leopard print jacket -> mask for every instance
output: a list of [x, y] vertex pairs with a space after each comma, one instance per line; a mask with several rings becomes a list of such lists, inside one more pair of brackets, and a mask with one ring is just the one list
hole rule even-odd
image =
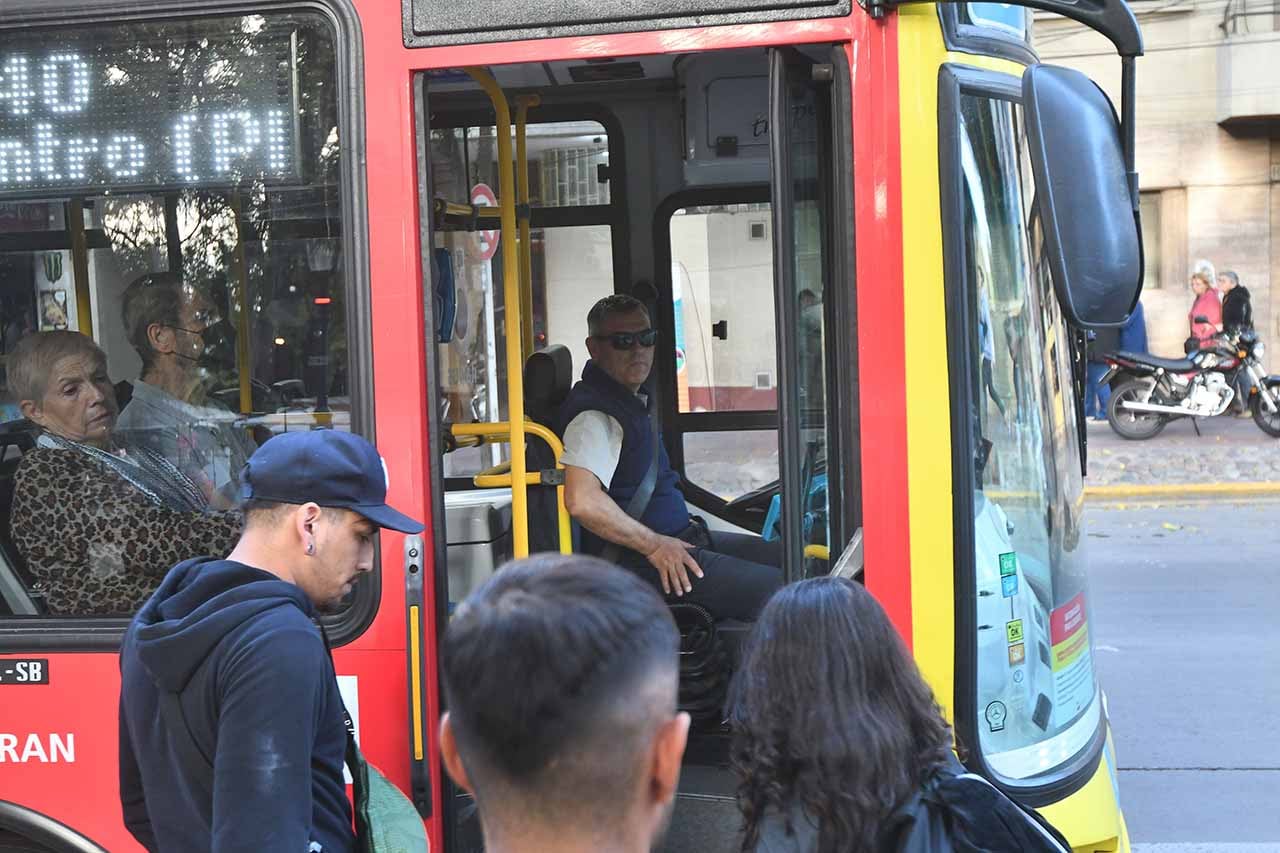
[[73, 450], [37, 448], [25, 453], [17, 469], [11, 523], [12, 537], [52, 615], [131, 615], [139, 609], [173, 565], [201, 555], [225, 556], [234, 546], [241, 526], [239, 513], [191, 513], [157, 506], [120, 475], [85, 454]]

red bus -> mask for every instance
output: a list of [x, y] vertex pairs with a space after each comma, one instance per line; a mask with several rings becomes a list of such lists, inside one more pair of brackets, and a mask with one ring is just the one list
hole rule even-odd
[[[714, 525], [782, 539], [788, 579], [833, 570], [859, 576], [885, 605], [969, 749], [969, 765], [1055, 822], [1079, 850], [1128, 850], [1104, 700], [1094, 667], [1083, 529], [1080, 324], [1121, 322], [1142, 276], [1130, 201], [1133, 133], [1072, 78], [1039, 73], [1026, 8], [996, 4], [857, 5], [849, 0], [673, 1], [647, 12], [617, 0], [589, 4], [343, 0], [173, 2], [169, 0], [13, 0], [0, 14], [0, 359], [27, 333], [69, 328], [101, 346], [119, 396], [118, 440], [153, 440], [202, 491], [207, 514], [229, 508], [242, 453], [285, 429], [351, 428], [375, 440], [387, 461], [391, 502], [429, 520], [423, 537], [382, 536], [378, 569], [327, 622], [342, 687], [366, 756], [415, 799], [435, 850], [481, 849], [473, 805], [439, 771], [436, 641], [454, 604], [504, 560], [537, 547], [571, 547], [572, 529], [556, 511], [554, 443], [539, 426], [584, 359], [585, 309], [609, 292], [644, 293], [656, 306], [662, 432], [692, 508]], [[140, 570], [156, 584], [169, 563], [134, 558], [205, 539], [156, 540], [156, 507], [119, 485], [39, 479], [30, 455], [59, 440], [24, 417], [20, 389], [4, 384], [0, 418], [0, 851], [136, 850], [121, 821], [117, 787], [118, 646]], [[735, 850], [738, 820], [723, 731], [711, 725], [692, 737], [668, 850]], [[1141, 40], [1123, 2], [1072, 11], [1117, 43], [1128, 89]], [[173, 318], [153, 317], [132, 281], [167, 270], [185, 282]], [[1100, 284], [1080, 285], [1079, 246], [1103, 243]], [[1056, 132], [1063, 118], [1096, 132], [1077, 144]], [[550, 351], [551, 370], [524, 368]]]

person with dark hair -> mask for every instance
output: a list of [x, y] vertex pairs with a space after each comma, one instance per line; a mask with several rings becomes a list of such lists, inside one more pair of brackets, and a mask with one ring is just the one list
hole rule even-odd
[[234, 414], [205, 398], [204, 375], [199, 361], [205, 352], [205, 331], [217, 324], [217, 313], [207, 296], [176, 273], [164, 272], [143, 275], [133, 281], [124, 292], [122, 311], [125, 330], [144, 367], [120, 419], [119, 430], [131, 442], [163, 455], [201, 487], [208, 498], [226, 506], [233, 500], [237, 475], [255, 446], [247, 432], [236, 427]]
[[592, 557], [546, 554], [508, 564], [465, 600], [452, 617], [443, 639], [441, 668], [447, 712], [442, 716], [440, 742], [445, 767], [455, 782], [475, 796], [487, 853], [554, 851], [558, 853], [648, 853], [669, 823], [690, 722], [688, 714], [677, 712], [679, 637], [672, 617], [658, 596], [632, 575]]
[[667, 595], [703, 605], [717, 617], [750, 621], [782, 582], [780, 545], [755, 536], [710, 531], [700, 519], [690, 515], [680, 488], [680, 478], [671, 465], [655, 422], [653, 394], [644, 389], [652, 370], [657, 333], [643, 303], [628, 295], [612, 295], [597, 302], [589, 312], [587, 347], [592, 357], [560, 409], [556, 430], [564, 441], [565, 501], [569, 514], [583, 526], [582, 551], [615, 561]]
[[[953, 736], [933, 694], [879, 603], [860, 584], [841, 578], [824, 576], [784, 587], [766, 606], [748, 641], [730, 689], [731, 765], [739, 780], [739, 802], [745, 824], [744, 853], [900, 853], [938, 849], [1006, 853], [1049, 850], [1067, 852], [1048, 830], [978, 777], [966, 774], [953, 753]], [[953, 844], [937, 848], [940, 834]]]
[[227, 558], [199, 557], [175, 565], [126, 631], [120, 653], [121, 680], [119, 746], [120, 794], [125, 826], [147, 851], [260, 851], [264, 853], [353, 853], [356, 847], [343, 770], [349, 737], [344, 707], [319, 614], [337, 608], [359, 578], [374, 569], [374, 539], [380, 528], [419, 534], [424, 526], [386, 504], [387, 473], [377, 450], [359, 435], [333, 430], [286, 433], [267, 442], [250, 458], [241, 481], [245, 531]]

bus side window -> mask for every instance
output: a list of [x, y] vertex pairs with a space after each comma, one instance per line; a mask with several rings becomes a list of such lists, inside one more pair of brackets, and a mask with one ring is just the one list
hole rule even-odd
[[[259, 443], [284, 430], [351, 427], [352, 408], [347, 313], [351, 288], [345, 272], [335, 33], [326, 17], [312, 11], [89, 25], [76, 30], [29, 28], [0, 37], [0, 52], [32, 64], [33, 97], [8, 101], [0, 113], [7, 144], [0, 171], [0, 611], [16, 616], [129, 616], [144, 602], [173, 563], [199, 555], [224, 556], [236, 542], [241, 519], [234, 510], [240, 470]], [[202, 69], [193, 77], [173, 71]]]

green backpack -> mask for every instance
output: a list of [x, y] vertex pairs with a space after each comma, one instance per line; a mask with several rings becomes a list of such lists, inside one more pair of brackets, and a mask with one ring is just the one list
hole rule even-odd
[[355, 740], [352, 720], [344, 707], [344, 718], [347, 728], [347, 749], [345, 762], [352, 776], [357, 848], [360, 853], [427, 853], [429, 846], [423, 821], [413, 803], [379, 771], [365, 760]]

